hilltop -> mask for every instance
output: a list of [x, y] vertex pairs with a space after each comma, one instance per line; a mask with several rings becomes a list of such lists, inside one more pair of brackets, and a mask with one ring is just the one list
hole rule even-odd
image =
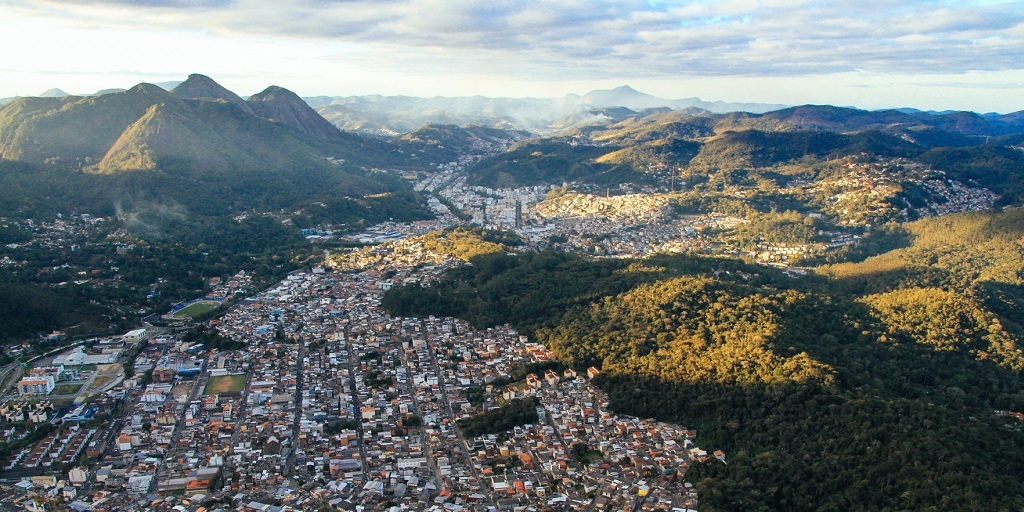
[[356, 197], [406, 188], [397, 178], [369, 171], [376, 166], [403, 167], [411, 162], [409, 154], [395, 151], [386, 143], [340, 132], [290, 91], [274, 86], [246, 101], [203, 75], [193, 75], [169, 91], [153, 84], [139, 84], [126, 91], [86, 97], [74, 96], [19, 98], [0, 109], [0, 171], [0, 180], [19, 195], [7, 200], [20, 208], [79, 209], [101, 213], [146, 202], [183, 205], [187, 210], [215, 215], [246, 208], [279, 208], [325, 197]]
[[1017, 420], [996, 412], [1024, 410], [1024, 331], [1022, 327], [1024, 209], [1009, 209], [1003, 212], [967, 213], [920, 221], [906, 226], [908, 245], [859, 263], [822, 268], [822, 275], [793, 280], [772, 268], [719, 258], [659, 255], [642, 260], [589, 260], [554, 252], [510, 256], [501, 251], [479, 256], [428, 287], [394, 287], [382, 302], [394, 315], [455, 315], [481, 328], [508, 323], [554, 350], [560, 363], [581, 370], [592, 366], [602, 371], [596, 382], [609, 393], [615, 411], [696, 427], [704, 444], [729, 454], [728, 465], [716, 463], [692, 465], [685, 478], [697, 485], [703, 510], [836, 510], [1015, 509], [1024, 506], [1019, 480], [1024, 466], [1024, 434]]
[[888, 111], [873, 112], [840, 107], [807, 105], [759, 114], [743, 113], [716, 114], [692, 109], [634, 111], [624, 107], [591, 109], [584, 115], [562, 120], [567, 127], [556, 135], [529, 143], [545, 150], [524, 152], [520, 146], [480, 161], [469, 168], [469, 183], [490, 187], [550, 184], [556, 185], [575, 179], [599, 188], [630, 189], [647, 186], [665, 190], [676, 180], [693, 186], [714, 181], [736, 170], [792, 174], [796, 167], [813, 174], [833, 160], [847, 158], [905, 158], [945, 173], [949, 178], [991, 189], [1003, 196], [1006, 205], [1024, 200], [1024, 155], [1021, 151], [1024, 129], [1019, 113], [983, 116], [967, 112], [935, 114]]

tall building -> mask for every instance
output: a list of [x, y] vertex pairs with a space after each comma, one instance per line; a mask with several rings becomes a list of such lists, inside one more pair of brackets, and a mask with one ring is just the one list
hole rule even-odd
[[47, 374], [46, 375], [25, 377], [18, 382], [18, 390], [20, 395], [48, 395], [55, 387], [53, 375]]

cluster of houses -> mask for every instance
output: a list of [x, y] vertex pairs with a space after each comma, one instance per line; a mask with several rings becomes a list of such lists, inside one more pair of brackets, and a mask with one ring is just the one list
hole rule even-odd
[[[454, 318], [391, 318], [380, 306], [384, 283], [430, 281], [452, 265], [427, 252], [408, 249], [379, 255], [374, 267], [358, 272], [297, 272], [260, 295], [242, 301], [214, 323], [221, 334], [247, 343], [241, 351], [206, 350], [172, 335], [152, 339], [136, 357], [136, 375], [121, 384], [131, 406], [122, 418], [112, 423], [103, 461], [88, 468], [88, 482], [72, 487], [74, 510], [198, 510], [211, 500], [220, 505], [205, 510], [304, 510], [315, 508], [378, 510], [522, 510], [533, 508], [575, 509], [603, 505], [684, 510], [696, 508], [696, 495], [682, 476], [689, 464], [709, 458], [692, 444], [695, 433], [682, 427], [615, 415], [608, 408], [607, 397], [589, 382], [600, 370], [556, 369], [552, 352], [507, 327], [477, 330]], [[498, 410], [514, 399], [538, 399], [537, 419], [500, 433], [466, 437], [459, 422]], [[47, 445], [65, 444], [74, 451], [80, 430], [64, 430]], [[578, 460], [577, 444], [598, 455], [594, 460]], [[420, 265], [396, 267], [397, 260]]]
[[[843, 220], [844, 224], [872, 224], [893, 215], [902, 220], [912, 217], [931, 217], [966, 211], [979, 211], [993, 208], [1000, 197], [987, 188], [948, 179], [944, 172], [931, 169], [919, 163], [902, 158], [890, 158], [866, 162], [852, 160], [844, 164], [844, 173], [802, 186], [805, 191], [826, 198], [827, 210]], [[905, 196], [906, 200], [896, 199], [900, 195]]]

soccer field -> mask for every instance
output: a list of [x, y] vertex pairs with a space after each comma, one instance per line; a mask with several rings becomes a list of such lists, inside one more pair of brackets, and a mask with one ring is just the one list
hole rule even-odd
[[201, 301], [192, 304], [182, 309], [174, 314], [175, 317], [194, 317], [208, 312], [216, 308], [220, 304], [213, 301]]
[[204, 388], [203, 395], [211, 395], [224, 393], [241, 391], [245, 388], [246, 380], [246, 375], [240, 374], [238, 375], [231, 375], [212, 377]]

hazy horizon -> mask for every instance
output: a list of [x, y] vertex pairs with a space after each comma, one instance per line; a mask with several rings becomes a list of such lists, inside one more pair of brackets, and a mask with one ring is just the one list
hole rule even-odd
[[270, 85], [281, 85], [305, 97], [366, 95], [527, 97], [548, 98], [625, 86], [665, 99], [698, 97], [705, 101], [840, 105], [869, 109], [910, 107], [925, 110], [965, 110], [1006, 113], [1024, 110], [1024, 5], [1023, 1], [973, 0], [814, 3], [807, 0], [774, 1], [771, 7], [745, 0], [680, 2], [652, 0], [529, 2], [394, 0], [388, 2], [313, 0], [284, 3], [265, 0], [0, 0], [0, 14], [6, 22], [0, 43], [19, 50], [4, 56], [0, 97], [37, 95], [54, 87], [73, 94], [183, 79], [193, 72], [207, 75], [241, 96], [251, 95]]

